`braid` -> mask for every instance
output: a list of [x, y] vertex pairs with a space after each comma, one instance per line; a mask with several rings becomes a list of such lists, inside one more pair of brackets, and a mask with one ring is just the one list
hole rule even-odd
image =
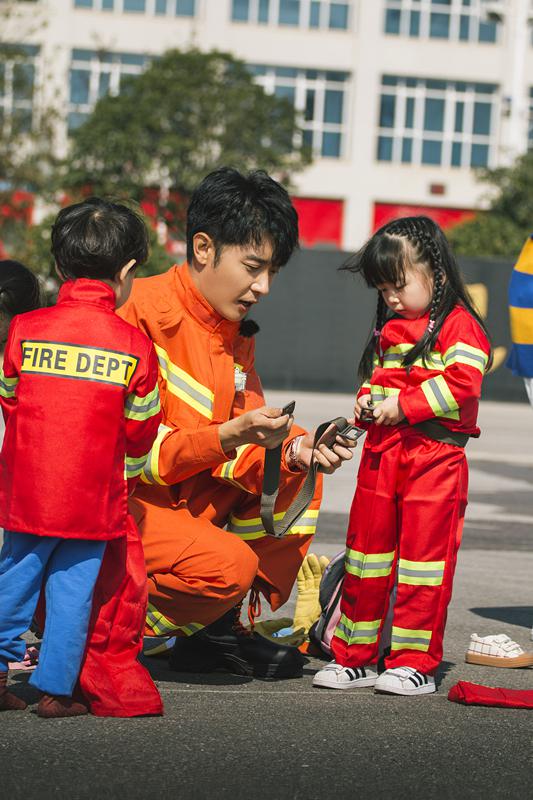
[[386, 305], [381, 294], [378, 293], [377, 307], [376, 312], [376, 325], [374, 331], [374, 337], [378, 340], [386, 320]]
[[387, 318], [387, 308], [382, 296], [378, 292], [375, 326], [361, 358], [358, 368], [358, 376], [362, 384], [369, 379], [373, 371], [374, 365], [374, 356], [379, 343], [380, 335]]
[[435, 239], [426, 228], [424, 218], [416, 218], [405, 219], [406, 238], [420, 251], [420, 255], [430, 264], [433, 272], [433, 292], [427, 327], [421, 339], [403, 359], [403, 366], [411, 366], [420, 354], [425, 362], [428, 357], [436, 340], [443, 320], [437, 323], [442, 304], [445, 281], [445, 273], [440, 249]]

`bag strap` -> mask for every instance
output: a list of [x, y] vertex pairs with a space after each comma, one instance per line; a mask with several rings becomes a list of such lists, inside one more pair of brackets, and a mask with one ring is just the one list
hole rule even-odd
[[[304, 513], [308, 508], [314, 496], [316, 481], [319, 464], [313, 459], [304, 482], [281, 520], [275, 522], [275, 505], [279, 490], [281, 458], [283, 442], [278, 447], [265, 451], [264, 473], [260, 513], [262, 523], [266, 533], [277, 538], [282, 538]], [[345, 429], [348, 423], [345, 418], [340, 417], [323, 423], [316, 429], [313, 446], [314, 450], [330, 426], [334, 424], [335, 428], [331, 433], [334, 439], [338, 431]]]

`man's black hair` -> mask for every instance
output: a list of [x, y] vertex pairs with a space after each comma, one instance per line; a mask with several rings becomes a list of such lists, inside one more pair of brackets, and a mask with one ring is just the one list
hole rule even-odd
[[0, 312], [10, 318], [18, 314], [27, 312], [39, 308], [41, 304], [41, 294], [38, 279], [31, 271], [20, 262], [13, 260], [0, 260]]
[[133, 258], [139, 266], [147, 260], [149, 249], [149, 242], [147, 229], [140, 215], [125, 205], [94, 197], [90, 197], [84, 201], [66, 207], [60, 211], [52, 227], [52, 242], [51, 251], [58, 267], [65, 278], [83, 278], [113, 280], [121, 268]]
[[285, 188], [261, 170], [256, 170], [244, 175], [232, 168], [224, 167], [212, 172], [203, 179], [193, 193], [187, 213], [187, 261], [193, 263], [193, 238], [195, 234], [202, 232], [210, 236], [214, 243], [217, 262], [223, 246], [234, 246], [261, 245], [265, 240], [272, 244], [273, 251], [272, 264], [279, 267], [286, 264], [298, 244], [298, 217]]

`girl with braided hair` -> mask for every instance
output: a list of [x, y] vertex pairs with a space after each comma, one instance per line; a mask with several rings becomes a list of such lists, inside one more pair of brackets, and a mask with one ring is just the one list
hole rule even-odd
[[[360, 389], [356, 399], [355, 416], [368, 429], [349, 521], [341, 614], [331, 645], [334, 661], [314, 675], [313, 686], [344, 689], [372, 686], [377, 693], [415, 695], [435, 692], [434, 675], [442, 659], [444, 629], [466, 505], [468, 475], [464, 447], [470, 436], [478, 437], [477, 416], [482, 379], [491, 362], [491, 349], [486, 328], [473, 306], [448, 243], [441, 229], [428, 217], [406, 217], [383, 226], [343, 268], [363, 276], [368, 286], [378, 289], [376, 324], [359, 366]], [[397, 595], [393, 613], [390, 655], [385, 660], [385, 671], [378, 676], [375, 667], [380, 637], [396, 575]]]

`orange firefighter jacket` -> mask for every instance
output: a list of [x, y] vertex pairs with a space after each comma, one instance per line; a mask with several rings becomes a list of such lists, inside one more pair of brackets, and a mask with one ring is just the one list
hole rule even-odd
[[[219, 424], [265, 404], [261, 383], [254, 367], [254, 340], [240, 334], [240, 323], [226, 320], [215, 311], [192, 282], [188, 264], [173, 267], [164, 274], [135, 280], [129, 301], [120, 310], [121, 315], [148, 335], [154, 345], [159, 362], [159, 384], [163, 421], [141, 478], [142, 483], [153, 486], [153, 503], [166, 504], [164, 493], [172, 504], [185, 500], [203, 490], [205, 472], [209, 471], [214, 478], [255, 495], [261, 495], [265, 449], [249, 443], [227, 453], [221, 447], [218, 430]], [[295, 475], [282, 458], [280, 489]], [[287, 441], [304, 432], [293, 425]], [[143, 489], [143, 498], [148, 499], [147, 492]]]

